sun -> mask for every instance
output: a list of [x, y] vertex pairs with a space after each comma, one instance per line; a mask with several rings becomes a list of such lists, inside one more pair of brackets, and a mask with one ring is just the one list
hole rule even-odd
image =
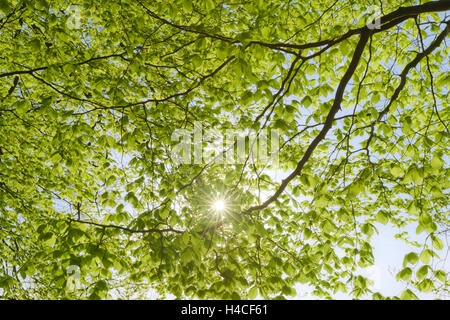
[[212, 208], [217, 212], [222, 212], [225, 208], [226, 206], [224, 201], [220, 199], [217, 200], [213, 203]]
[[202, 208], [203, 213], [210, 217], [207, 219], [218, 220], [228, 218], [232, 212], [236, 209], [236, 204], [232, 197], [229, 193], [210, 190], [207, 190], [210, 192], [200, 192], [196, 200], [200, 208]]

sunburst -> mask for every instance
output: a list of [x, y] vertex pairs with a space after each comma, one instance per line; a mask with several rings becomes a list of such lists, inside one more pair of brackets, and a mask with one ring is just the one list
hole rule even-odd
[[211, 219], [215, 220], [217, 218], [219, 219], [224, 218], [232, 212], [236, 210], [236, 205], [234, 200], [233, 202], [233, 195], [228, 192], [221, 192], [217, 190], [202, 190], [196, 200], [204, 214], [209, 215]]
[[212, 205], [213, 210], [217, 212], [217, 213], [221, 213], [222, 211], [226, 209], [226, 204], [224, 200], [221, 199], [217, 199]]

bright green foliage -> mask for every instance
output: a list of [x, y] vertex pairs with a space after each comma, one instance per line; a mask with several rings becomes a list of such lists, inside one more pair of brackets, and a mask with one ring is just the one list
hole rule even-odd
[[[450, 174], [448, 149], [450, 137], [449, 76], [448, 8], [444, 1], [423, 5], [417, 1], [396, 0], [383, 3], [381, 29], [365, 28], [371, 5], [380, 6], [380, 1], [307, 1], [123, 0], [106, 1], [80, 0], [75, 8], [60, 0], [0, 0], [0, 296], [4, 298], [146, 298], [150, 289], [162, 296], [213, 298], [295, 297], [295, 284], [309, 284], [316, 296], [327, 298], [340, 291], [358, 298], [371, 293], [370, 282], [357, 271], [375, 263], [371, 241], [381, 224], [397, 228], [400, 237], [413, 246], [396, 278], [407, 283], [408, 289], [399, 296], [403, 299], [415, 299], [419, 291], [447, 294], [449, 277], [440, 262], [448, 248]], [[277, 129], [281, 135], [278, 153], [283, 182], [250, 157], [245, 164], [177, 164], [169, 157], [177, 142], [170, 140], [175, 129], [193, 130], [193, 122], [200, 121], [204, 129], [228, 130]], [[218, 193], [226, 196], [228, 208], [221, 216], [209, 209]], [[424, 242], [409, 241], [407, 231], [413, 227]]]

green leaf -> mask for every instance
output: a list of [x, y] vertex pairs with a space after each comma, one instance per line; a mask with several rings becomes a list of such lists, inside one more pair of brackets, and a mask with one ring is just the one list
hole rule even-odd
[[407, 281], [411, 278], [412, 274], [412, 269], [408, 267], [406, 268], [405, 268], [398, 273], [397, 272], [396, 279], [399, 280]]
[[431, 237], [433, 247], [438, 250], [442, 250], [444, 246], [443, 243], [443, 241], [437, 237], [433, 235]]
[[439, 157], [436, 156], [432, 158], [431, 162], [431, 166], [435, 169], [440, 169], [443, 165], [443, 164]]
[[411, 252], [406, 255], [405, 255], [403, 263], [404, 267], [405, 266], [408, 264], [412, 264], [413, 265], [417, 263], [419, 259], [419, 257], [417, 253]]
[[5, 0], [0, 0], [0, 11], [1, 11], [6, 14], [11, 10], [11, 5], [10, 7], [9, 1]]
[[120, 213], [122, 212], [124, 208], [124, 204], [120, 203], [122, 204], [119, 204], [116, 208], [116, 213]]
[[248, 298], [252, 300], [255, 299], [258, 293], [258, 290], [256, 286], [254, 286], [249, 290], [248, 297]]
[[32, 40], [31, 40], [29, 44], [35, 51], [39, 51], [41, 47], [41, 43], [40, 43], [39, 39], [34, 39]]
[[181, 261], [185, 264], [189, 263], [190, 262], [194, 259], [193, 253], [191, 249], [187, 248], [188, 249], [184, 250], [181, 256]]
[[421, 214], [419, 218], [419, 223], [425, 227], [431, 224], [433, 221], [432, 217], [428, 214]]
[[112, 176], [109, 176], [106, 182], [106, 185], [109, 186], [113, 184], [116, 180], [117, 179], [115, 175], [110, 175]]
[[267, 234], [267, 232], [263, 225], [260, 223], [256, 223], [255, 225], [256, 231], [257, 231], [259, 235], [263, 236]]
[[182, 1], [183, 5], [183, 8], [188, 12], [192, 11], [193, 7], [192, 0], [184, 0]]
[[400, 166], [396, 165], [390, 169], [391, 174], [395, 177], [399, 177], [403, 176], [404, 172], [402, 168]]
[[422, 292], [423, 292], [427, 293], [432, 291], [434, 287], [433, 283], [430, 279], [426, 279], [424, 280], [418, 284], [417, 288]]
[[408, 290], [403, 291], [400, 297], [403, 300], [418, 300], [418, 298], [410, 289], [406, 289]]
[[447, 283], [446, 282], [447, 275], [445, 271], [441, 270], [438, 270], [434, 272], [435, 277], [440, 281], [443, 283]]
[[282, 119], [277, 119], [274, 124], [274, 128], [276, 129], [280, 129], [283, 132], [287, 132], [289, 131], [289, 127], [286, 121]]
[[361, 230], [363, 233], [369, 236], [371, 236], [373, 234], [374, 230], [372, 225], [368, 223], [366, 223], [362, 225]]
[[380, 212], [378, 212], [376, 216], [376, 221], [383, 224], [384, 225], [385, 225], [389, 222], [389, 218], [388, 214], [382, 211]]
[[430, 249], [426, 249], [421, 252], [420, 257], [421, 262], [425, 263], [423, 264], [428, 264], [430, 262], [431, 258], [433, 255], [433, 251], [430, 250]]
[[312, 104], [312, 100], [310, 96], [306, 96], [302, 99], [301, 103], [304, 107], [308, 107]]
[[420, 280], [421, 280], [425, 278], [428, 273], [429, 266], [427, 265], [425, 265], [423, 266], [417, 270], [416, 275], [419, 281]]

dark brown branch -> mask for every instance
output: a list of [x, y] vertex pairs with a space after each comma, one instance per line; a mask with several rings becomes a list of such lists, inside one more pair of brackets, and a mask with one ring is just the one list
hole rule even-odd
[[322, 129], [306, 150], [305, 153], [299, 162], [296, 168], [287, 178], [283, 180], [280, 186], [272, 196], [262, 204], [257, 206], [251, 207], [241, 213], [244, 214], [248, 214], [254, 211], [262, 210], [270, 204], [278, 199], [278, 198], [283, 192], [291, 181], [300, 174], [304, 166], [311, 156], [317, 146], [325, 137], [328, 132], [331, 128], [336, 114], [340, 109], [345, 89], [347, 84], [354, 73], [361, 57], [366, 44], [369, 38], [370, 32], [367, 28], [366, 31], [362, 33], [353, 55], [352, 59], [348, 68], [338, 86], [333, 104], [329, 113], [328, 114]]
[[[48, 69], [48, 66], [43, 66], [45, 67], [41, 67], [27, 70], [21, 70], [8, 72], [1, 74], [0, 73], [0, 78], [1, 78], [14, 75], [27, 74], [32, 74], [36, 72], [41, 71]], [[105, 56], [94, 57], [84, 61], [78, 63], [74, 63], [74, 65], [82, 65], [87, 64], [93, 61], [104, 59], [107, 59], [113, 57], [119, 57], [125, 60], [128, 60], [125, 58], [123, 53], [121, 54], [113, 54]], [[66, 63], [62, 64], [60, 65], [62, 66], [68, 64]], [[67, 63], [71, 63], [73, 62], [69, 62]]]
[[201, 78], [193, 81], [194, 83], [192, 86], [184, 91], [176, 93], [160, 99], [148, 99], [144, 101], [132, 103], [126, 105], [120, 106], [101, 106], [82, 112], [72, 114], [74, 115], [81, 115], [92, 112], [96, 110], [100, 110], [121, 109], [128, 108], [153, 102], [156, 103], [165, 102], [177, 97], [183, 96], [188, 94], [197, 88], [206, 80], [212, 77], [216, 74], [232, 61], [235, 59], [235, 55], [231, 56], [214, 70], [210, 73], [201, 77]]
[[403, 89], [406, 84], [408, 74], [411, 69], [415, 68], [422, 59], [426, 57], [438, 47], [439, 47], [449, 32], [450, 30], [450, 22], [447, 22], [447, 26], [439, 35], [429, 46], [427, 49], [416, 55], [414, 59], [406, 65], [400, 75], [401, 80], [390, 100], [388, 104], [379, 114], [377, 118], [371, 125], [371, 131], [368, 139], [366, 145], [366, 150], [371, 142], [374, 136], [374, 132], [375, 126], [389, 111], [391, 106], [397, 99], [400, 93]]
[[[386, 30], [406, 20], [406, 19], [414, 17], [422, 13], [440, 12], [450, 10], [450, 0], [446, 0], [444, 1], [433, 1], [421, 5], [406, 7], [401, 7], [394, 11], [380, 18], [380, 29], [375, 29], [371, 31], [374, 33], [378, 33]], [[283, 48], [302, 49], [308, 49], [334, 45], [354, 35], [362, 34], [367, 27], [356, 28], [358, 29], [351, 29], [336, 39], [330, 39], [314, 42], [303, 44], [295, 44], [279, 43], [271, 44], [257, 41], [250, 42], [275, 49]]]
[[87, 224], [96, 226], [104, 228], [114, 228], [122, 230], [133, 234], [136, 233], [144, 234], [149, 233], [162, 233], [169, 232], [180, 233], [184, 233], [184, 231], [178, 230], [172, 228], [160, 229], [153, 228], [149, 229], [139, 230], [132, 229], [125, 227], [109, 224], [102, 224], [90, 221], [78, 220], [73, 219], [69, 218], [68, 221], [73, 222]]

